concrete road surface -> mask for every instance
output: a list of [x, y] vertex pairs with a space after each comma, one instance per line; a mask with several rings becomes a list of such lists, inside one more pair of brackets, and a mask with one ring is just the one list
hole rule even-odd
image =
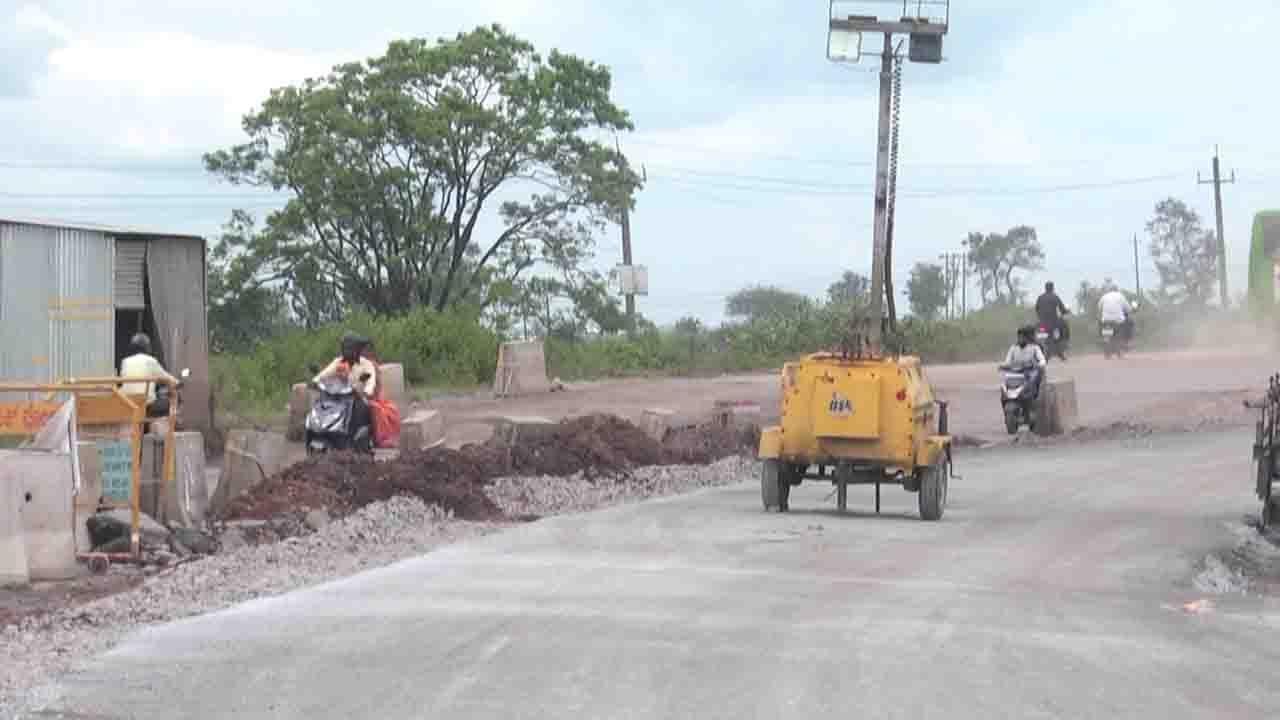
[[1205, 553], [1230, 548], [1228, 524], [1255, 510], [1249, 488], [1249, 430], [1235, 430], [1100, 444], [978, 451], [962, 455], [943, 522], [918, 521], [913, 495], [887, 487], [883, 516], [870, 515], [870, 489], [851, 489], [851, 515], [835, 515], [829, 486], [805, 485], [794, 494], [791, 515], [762, 514], [756, 483], [540, 522], [333, 584], [142, 632], [67, 682], [56, 708], [96, 718], [727, 718], [1280, 718], [1280, 608], [1263, 598], [1219, 596], [1210, 612], [1188, 614], [1182, 604], [1201, 598], [1189, 583]]

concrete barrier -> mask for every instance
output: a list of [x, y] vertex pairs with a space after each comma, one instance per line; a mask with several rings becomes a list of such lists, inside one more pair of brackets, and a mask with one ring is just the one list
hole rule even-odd
[[269, 477], [281, 472], [288, 464], [288, 447], [286, 437], [280, 433], [245, 430], [232, 430], [227, 433], [226, 447], [254, 456], [262, 468], [263, 473]]
[[20, 509], [28, 571], [31, 580], [59, 580], [72, 578], [79, 574], [76, 554], [73, 461], [68, 453], [4, 451], [0, 456], [0, 484], [17, 485], [20, 493]]
[[102, 496], [102, 473], [101, 458], [95, 442], [82, 442], [77, 443], [77, 449], [80, 466], [81, 486], [74, 499], [74, 527], [77, 550], [81, 552], [90, 552], [92, 548], [86, 524], [86, 520], [97, 512]]
[[494, 436], [499, 442], [511, 444], [515, 442], [520, 438], [529, 438], [544, 437], [551, 434], [559, 427], [559, 423], [548, 418], [535, 416], [500, 416], [488, 419], [494, 428]]
[[381, 364], [380, 371], [381, 381], [383, 385], [383, 396], [400, 408], [404, 408], [406, 390], [406, 386], [403, 365], [397, 363]]
[[431, 410], [418, 410], [403, 419], [401, 424], [400, 445], [401, 450], [417, 450], [442, 444], [445, 439], [445, 433], [443, 417], [439, 411]]
[[175, 434], [175, 463], [173, 483], [163, 494], [163, 505], [157, 518], [163, 523], [176, 527], [195, 529], [203, 527], [207, 517], [209, 498], [203, 434], [197, 432], [181, 432]]
[[209, 503], [209, 511], [216, 515], [222, 514], [230, 502], [241, 494], [264, 480], [266, 476], [258, 460], [255, 456], [230, 447], [225, 452], [223, 469], [216, 489]]
[[307, 384], [300, 383], [292, 386], [290, 392], [288, 410], [289, 419], [287, 429], [287, 439], [292, 442], [299, 442], [304, 439], [305, 419], [313, 404], [316, 394]]
[[725, 428], [737, 428], [758, 427], [762, 425], [762, 413], [759, 403], [744, 401], [716, 401], [712, 416], [713, 423]]
[[30, 583], [30, 577], [23, 524], [22, 507], [25, 503], [22, 483], [15, 477], [0, 472], [0, 587], [20, 586]]
[[1044, 436], [1062, 435], [1074, 429], [1078, 423], [1078, 404], [1074, 379], [1059, 379], [1047, 381], [1042, 389], [1038, 400], [1040, 421], [1036, 430], [1037, 434]]
[[640, 428], [655, 441], [662, 442], [670, 429], [675, 413], [671, 410], [659, 408], [644, 409], [641, 417]]
[[541, 340], [503, 343], [500, 348], [493, 390], [496, 397], [513, 397], [533, 393], [547, 392], [552, 388], [547, 378], [544, 348]]

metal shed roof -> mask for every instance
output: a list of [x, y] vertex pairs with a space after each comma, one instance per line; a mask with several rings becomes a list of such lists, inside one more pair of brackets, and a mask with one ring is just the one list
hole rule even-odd
[[0, 224], [17, 224], [56, 228], [60, 228], [98, 232], [115, 236], [141, 236], [157, 238], [191, 239], [204, 240], [203, 236], [187, 233], [168, 232], [135, 227], [111, 226], [87, 222], [56, 220], [57, 219], [0, 216]]

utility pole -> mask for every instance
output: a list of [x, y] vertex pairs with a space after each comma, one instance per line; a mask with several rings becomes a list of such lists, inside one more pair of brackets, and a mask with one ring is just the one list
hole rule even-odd
[[962, 280], [961, 289], [961, 318], [967, 317], [967, 295], [968, 273], [968, 256], [965, 252], [960, 254]]
[[[629, 269], [632, 265], [632, 257], [631, 234], [629, 218], [629, 208], [625, 205], [623, 206], [621, 220], [623, 265]], [[625, 296], [625, 304], [627, 319], [627, 326], [628, 334], [634, 333], [635, 327], [635, 293], [629, 292]]]
[[1139, 261], [1139, 256], [1138, 237], [1136, 232], [1133, 237], [1133, 251], [1134, 261], [1135, 283], [1135, 293], [1139, 300], [1141, 300], [1141, 291]]
[[890, 234], [893, 222], [890, 198], [893, 193], [891, 178], [891, 164], [894, 160], [893, 128], [898, 124], [895, 109], [895, 82], [897, 58], [893, 38], [895, 34], [908, 35], [910, 39], [908, 57], [912, 62], [940, 63], [942, 59], [942, 39], [949, 27], [949, 0], [932, 3], [932, 8], [943, 7], [945, 16], [937, 19], [921, 17], [907, 18], [900, 15], [894, 20], [881, 20], [876, 17], [853, 15], [842, 17], [829, 16], [828, 60], [857, 62], [862, 57], [862, 37], [864, 33], [884, 38], [880, 56], [876, 181], [874, 201], [874, 230], [870, 317], [862, 341], [872, 353], [880, 353], [883, 347], [882, 325], [885, 321], [886, 270], [891, 262], [889, 255]]
[[1212, 180], [1202, 180], [1197, 172], [1197, 184], [1214, 184], [1216, 223], [1218, 250], [1218, 276], [1220, 292], [1220, 302], [1223, 309], [1227, 309], [1229, 305], [1229, 298], [1227, 280], [1227, 273], [1222, 203], [1221, 186], [1224, 182], [1230, 184], [1236, 181], [1234, 169], [1229, 180], [1223, 180], [1221, 176], [1218, 147], [1216, 145], [1212, 162], [1213, 175]]

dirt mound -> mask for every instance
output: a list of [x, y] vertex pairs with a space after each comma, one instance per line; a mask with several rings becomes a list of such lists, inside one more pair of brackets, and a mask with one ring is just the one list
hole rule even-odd
[[756, 447], [758, 429], [740, 430], [710, 426], [675, 430], [661, 444], [624, 419], [607, 415], [593, 415], [563, 421], [550, 433], [519, 439], [511, 446], [496, 440], [455, 450], [442, 448], [405, 452], [385, 463], [349, 454], [336, 453], [307, 459], [273, 476], [230, 503], [223, 520], [266, 519], [282, 513], [321, 508], [340, 515], [373, 502], [400, 495], [412, 495], [469, 520], [491, 520], [502, 516], [484, 489], [491, 479], [506, 476], [568, 476], [580, 474], [592, 481], [626, 477], [633, 468], [658, 465], [706, 464]]

